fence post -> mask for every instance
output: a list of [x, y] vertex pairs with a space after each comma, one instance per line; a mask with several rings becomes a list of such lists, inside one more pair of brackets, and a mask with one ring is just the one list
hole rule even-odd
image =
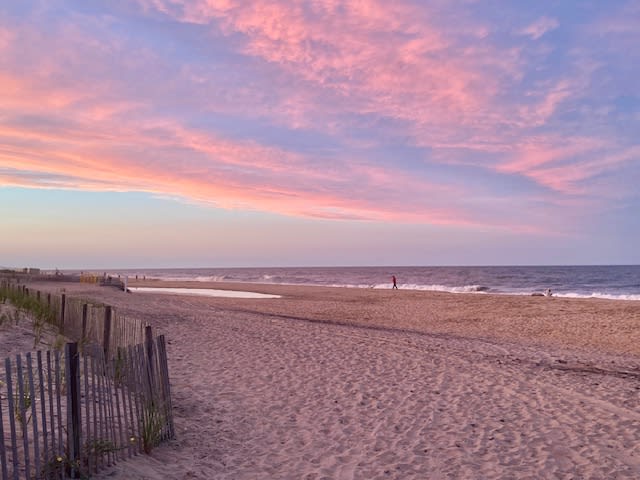
[[110, 347], [111, 326], [112, 314], [112, 306], [105, 306], [104, 319], [103, 345], [105, 362], [108, 364], [110, 357], [109, 353]]
[[15, 414], [16, 410], [16, 403], [19, 398], [14, 396], [12, 375], [11, 370], [11, 360], [8, 356], [5, 360], [5, 367], [6, 377], [5, 377], [7, 392], [7, 399], [9, 423], [10, 430], [12, 461], [14, 476], [17, 480], [19, 466], [18, 447], [18, 439], [16, 431], [16, 418]]
[[70, 464], [72, 465], [71, 478], [77, 478], [77, 472], [74, 467], [79, 464], [81, 440], [81, 419], [80, 396], [80, 363], [77, 343], [66, 343], [66, 359], [68, 376], [67, 405], [70, 410], [68, 414], [68, 427], [67, 446]]
[[168, 426], [167, 438], [175, 438], [172, 408], [170, 387], [168, 367], [166, 347], [166, 344], [164, 335], [159, 335], [157, 343], [157, 351], [159, 362], [159, 373], [162, 385], [161, 391], [162, 393], [162, 400], [167, 420], [167, 428]]
[[155, 365], [154, 358], [154, 344], [152, 330], [152, 326], [145, 326], [145, 346], [147, 357], [147, 370], [149, 386], [149, 390], [153, 396], [154, 393], [155, 378], [154, 365]]
[[47, 293], [47, 306], [50, 307], [51, 307], [51, 294], [49, 293]]
[[86, 328], [88, 313], [88, 304], [84, 303], [86, 304], [83, 304], [82, 315], [82, 337], [81, 337], [83, 345], [84, 345], [86, 338]]
[[64, 324], [66, 305], [66, 294], [62, 293], [64, 294], [61, 294], [61, 301], [60, 322], [60, 330], [63, 335], [64, 333]]

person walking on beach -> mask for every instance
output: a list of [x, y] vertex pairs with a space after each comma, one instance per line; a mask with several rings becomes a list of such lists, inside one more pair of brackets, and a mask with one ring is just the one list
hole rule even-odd
[[396, 278], [395, 275], [392, 275], [392, 282], [393, 284], [392, 289], [398, 289], [397, 284]]

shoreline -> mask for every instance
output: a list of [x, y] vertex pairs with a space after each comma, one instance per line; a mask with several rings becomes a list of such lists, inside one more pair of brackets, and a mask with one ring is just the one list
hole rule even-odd
[[[138, 279], [127, 277], [128, 285], [144, 287], [156, 287], [167, 286], [179, 288], [216, 288], [228, 290], [243, 290], [247, 286], [253, 289], [287, 288], [336, 289], [383, 291], [393, 290], [391, 282], [388, 286], [325, 285], [318, 284], [290, 283], [253, 282], [246, 281], [198, 280], [187, 279], [183, 280], [154, 278]], [[398, 291], [407, 292], [430, 293], [437, 294], [481, 296], [532, 297], [547, 297], [577, 300], [583, 300], [627, 302], [640, 302], [640, 300], [620, 298], [618, 295], [613, 298], [596, 296], [578, 295], [570, 295], [554, 292], [549, 296], [542, 292], [533, 291], [529, 293], [509, 292], [500, 292], [488, 290], [472, 291], [455, 291], [420, 288], [399, 288]]]
[[[554, 291], [550, 295], [546, 292], [551, 289], [523, 291], [495, 291], [487, 287], [470, 286], [464, 287], [449, 287], [435, 288], [422, 285], [402, 286], [398, 290], [423, 292], [444, 293], [459, 295], [492, 295], [525, 297], [530, 296], [538, 297], [543, 296], [552, 296], [558, 298], [564, 298], [584, 300], [606, 300], [640, 302], [640, 294], [607, 294], [594, 292], [590, 294], [558, 292]], [[295, 287], [330, 288], [342, 288], [385, 291], [392, 288], [392, 284], [361, 285], [347, 284], [337, 284], [329, 285], [309, 283], [289, 283], [255, 282], [236, 280], [219, 280], [167, 279], [160, 278], [138, 279], [127, 277], [129, 283], [134, 282], [143, 286], [155, 285], [159, 282], [163, 284], [226, 285], [255, 285], [257, 288], [274, 286]]]

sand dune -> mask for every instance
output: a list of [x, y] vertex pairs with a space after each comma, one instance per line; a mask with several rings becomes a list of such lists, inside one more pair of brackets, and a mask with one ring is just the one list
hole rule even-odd
[[132, 479], [535, 479], [640, 479], [640, 303], [630, 302], [295, 287], [216, 284], [211, 286], [282, 295], [281, 299], [233, 299], [126, 293], [82, 285], [66, 285], [67, 292], [98, 298], [117, 306], [122, 313], [145, 318], [169, 338], [169, 357], [177, 430], [177, 440], [104, 473], [101, 478]]

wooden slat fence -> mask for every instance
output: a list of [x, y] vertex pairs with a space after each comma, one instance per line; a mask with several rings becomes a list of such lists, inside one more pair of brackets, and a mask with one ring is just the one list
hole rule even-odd
[[[24, 291], [26, 287], [13, 285], [53, 310], [55, 318], [50, 318], [67, 336], [78, 341], [65, 344], [64, 350], [39, 351], [6, 359], [0, 371], [0, 469], [2, 480], [84, 478], [120, 460], [150, 450], [161, 442], [174, 437], [172, 410], [165, 338], [161, 336], [154, 339], [151, 327], [114, 314], [112, 307], [71, 300], [65, 296]], [[6, 284], [0, 284], [0, 288], [8, 288]]]
[[6, 359], [0, 378], [0, 467], [3, 479], [56, 479], [85, 477], [117, 462], [142, 452], [148, 452], [161, 442], [174, 436], [164, 336], [160, 336], [146, 345], [138, 345], [120, 349], [118, 355], [110, 362], [106, 361], [101, 347], [87, 346], [81, 354], [76, 343], [68, 343], [63, 351], [41, 351]]
[[149, 324], [138, 319], [130, 318], [118, 313], [114, 307], [102, 304], [95, 304], [82, 299], [70, 297], [63, 293], [41, 292], [3, 279], [0, 283], [0, 289], [7, 289], [14, 292], [18, 291], [37, 301], [44, 308], [48, 309], [50, 316], [46, 322], [55, 326], [61, 334], [70, 339], [79, 342], [81, 346], [87, 344], [97, 344], [102, 345], [107, 358], [112, 358], [120, 348], [143, 343], [145, 339], [145, 329]]

